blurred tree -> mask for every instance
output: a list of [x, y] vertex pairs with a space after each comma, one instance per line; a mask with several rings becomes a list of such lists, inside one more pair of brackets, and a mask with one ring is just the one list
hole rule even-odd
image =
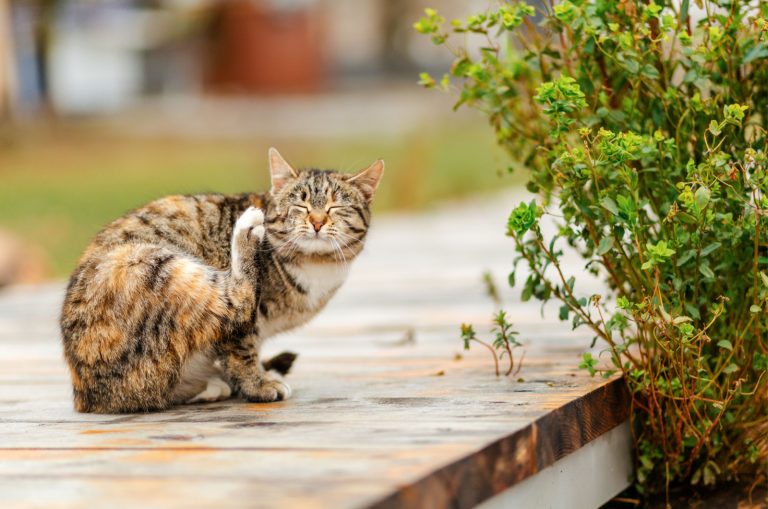
[[415, 18], [413, 2], [406, 0], [381, 0], [381, 27], [383, 38], [381, 58], [384, 71], [405, 72], [412, 71], [416, 66], [410, 56], [409, 52], [413, 31], [409, 22], [404, 24], [403, 20], [410, 20]]
[[10, 118], [14, 91], [14, 79], [13, 74], [14, 64], [10, 18], [10, 8], [8, 0], [0, 0], [0, 121]]
[[49, 65], [48, 65], [51, 46], [51, 36], [53, 32], [57, 5], [59, 0], [33, 0], [35, 7], [34, 11], [35, 15], [35, 31], [34, 35], [35, 43], [35, 57], [37, 74], [39, 87], [40, 107], [40, 113], [49, 116], [54, 114], [51, 97]]

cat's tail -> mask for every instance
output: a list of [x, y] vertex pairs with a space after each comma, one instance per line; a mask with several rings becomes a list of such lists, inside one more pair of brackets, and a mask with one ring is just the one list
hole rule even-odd
[[263, 362], [263, 366], [266, 371], [272, 370], [284, 376], [289, 372], [298, 355], [298, 354], [291, 352], [283, 352]]

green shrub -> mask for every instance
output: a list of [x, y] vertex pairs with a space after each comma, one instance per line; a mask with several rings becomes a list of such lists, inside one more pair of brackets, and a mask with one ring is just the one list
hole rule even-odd
[[[601, 362], [586, 353], [581, 367], [606, 375], [622, 372], [632, 394], [637, 484], [641, 490], [661, 490], [673, 480], [708, 485], [721, 480], [752, 479], [768, 469], [768, 320], [768, 165], [765, 122], [768, 116], [768, 5], [761, 2], [717, 1], [681, 2], [572, 0], [535, 9], [523, 2], [509, 3], [449, 24], [431, 8], [414, 27], [455, 54], [450, 73], [438, 81], [422, 73], [423, 86], [459, 90], [458, 106], [466, 103], [484, 112], [511, 160], [530, 169], [529, 189], [541, 198], [513, 209], [507, 232], [529, 274], [522, 283], [522, 299], [558, 300], [561, 304], [560, 318], [591, 329], [607, 348]], [[607, 295], [583, 295], [560, 263], [564, 243], [580, 252], [587, 270], [602, 277], [610, 290]], [[548, 215], [560, 226], [553, 236], [544, 235], [539, 222]], [[480, 38], [480, 48], [469, 49], [470, 36]]]

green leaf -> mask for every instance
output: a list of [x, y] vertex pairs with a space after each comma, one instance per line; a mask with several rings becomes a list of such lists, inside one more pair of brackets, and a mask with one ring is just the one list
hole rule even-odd
[[704, 209], [708, 204], [710, 200], [711, 193], [708, 187], [704, 186], [700, 186], [695, 193], [694, 197], [696, 205], [701, 209]]
[[710, 42], [716, 44], [720, 42], [723, 36], [723, 31], [720, 26], [713, 25], [709, 27], [708, 33], [709, 31]]
[[624, 61], [624, 66], [627, 71], [631, 74], [633, 74], [633, 75], [638, 73], [640, 69], [640, 65], [637, 61], [630, 59]]
[[703, 264], [699, 266], [699, 272], [704, 276], [707, 278], [715, 278], [715, 275], [708, 265]]
[[637, 209], [635, 202], [631, 196], [621, 195], [617, 196], [617, 200], [619, 211], [619, 215], [626, 220], [632, 224], [636, 221]]
[[646, 270], [654, 266], [654, 265], [662, 263], [677, 252], [673, 249], [669, 248], [666, 241], [661, 240], [655, 245], [650, 242], [646, 243], [647, 255], [647, 260], [641, 268]]
[[586, 369], [592, 377], [596, 372], [595, 366], [598, 362], [598, 360], [593, 358], [590, 352], [587, 352], [583, 354], [581, 363], [579, 365], [579, 369]]
[[701, 250], [700, 256], [705, 257], [719, 248], [722, 244], [719, 242], [715, 242], [711, 244], [710, 244]]
[[729, 374], [733, 373], [739, 370], [740, 369], [738, 365], [734, 363], [730, 363], [723, 371], [724, 373]]
[[757, 305], [754, 305], [754, 304], [750, 306], [750, 312], [756, 314], [763, 312], [762, 311], [762, 307]]
[[507, 230], [507, 235], [512, 235], [521, 236], [529, 230], [535, 225], [538, 211], [535, 201], [533, 200], [528, 204], [522, 202], [513, 210], [508, 219]]
[[607, 236], [601, 240], [596, 253], [601, 256], [609, 252], [612, 248], [614, 244], [614, 240], [612, 236]]
[[753, 359], [752, 366], [754, 370], [759, 371], [763, 371], [768, 370], [768, 355], [757, 352], [753, 352]]
[[612, 198], [608, 197], [603, 197], [600, 201], [600, 205], [604, 208], [609, 211], [613, 214], [618, 216], [619, 212], [618, 206]]
[[687, 22], [687, 21], [689, 10], [689, 0], [683, 0], [681, 4], [680, 10], [680, 14], [681, 22], [684, 26]]
[[732, 351], [733, 349], [732, 343], [728, 340], [723, 339], [717, 342], [717, 345], [722, 348]]
[[676, 265], [678, 267], [680, 267], [690, 260], [696, 255], [696, 251], [692, 249], [687, 251], [684, 254], [678, 258]]
[[764, 58], [768, 57], [768, 47], [764, 43], [760, 42], [748, 51], [744, 56], [741, 63], [745, 65], [755, 60]]
[[418, 84], [426, 88], [433, 88], [436, 84], [435, 80], [431, 77], [429, 73], [425, 72], [421, 72], [419, 75], [419, 79]]
[[744, 119], [746, 110], [748, 109], [748, 106], [737, 104], [731, 104], [725, 106], [723, 112], [726, 121], [735, 124], [740, 125], [741, 121]]
[[642, 69], [641, 74], [645, 77], [652, 79], [657, 79], [661, 77], [658, 71], [654, 66], [650, 64], [646, 64]]
[[554, 5], [554, 14], [556, 18], [566, 24], [571, 23], [575, 19], [578, 14], [578, 8], [574, 4], [567, 0], [566, 0]]
[[457, 77], [462, 77], [466, 76], [472, 64], [471, 60], [465, 56], [459, 59], [455, 60], [451, 66], [450, 70], [451, 74]]
[[700, 314], [699, 310], [695, 306], [690, 303], [686, 303], [685, 308], [690, 315], [695, 319], [700, 319]]
[[616, 301], [617, 303], [617, 307], [624, 310], [630, 310], [632, 305], [629, 300], [625, 297], [623, 296], [619, 296]]

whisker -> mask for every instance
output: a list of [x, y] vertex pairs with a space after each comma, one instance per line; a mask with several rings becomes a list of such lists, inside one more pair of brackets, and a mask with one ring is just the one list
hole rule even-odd
[[332, 241], [335, 251], [336, 252], [338, 252], [341, 257], [341, 260], [345, 267], [348, 267], [348, 263], [339, 243], [337, 239], [332, 237], [330, 237]]
[[335, 233], [342, 236], [342, 237], [351, 239], [352, 241], [364, 243], [364, 242], [363, 238], [354, 236], [346, 233], [339, 230], [334, 230]]
[[[364, 239], [354, 237], [343, 233], [344, 232], [336, 232], [336, 234], [342, 235], [337, 239], [343, 242], [343, 246], [348, 249], [352, 249], [352, 242], [359, 244], [361, 248], [364, 247], [365, 243]], [[349, 240], [345, 239], [346, 236]]]

